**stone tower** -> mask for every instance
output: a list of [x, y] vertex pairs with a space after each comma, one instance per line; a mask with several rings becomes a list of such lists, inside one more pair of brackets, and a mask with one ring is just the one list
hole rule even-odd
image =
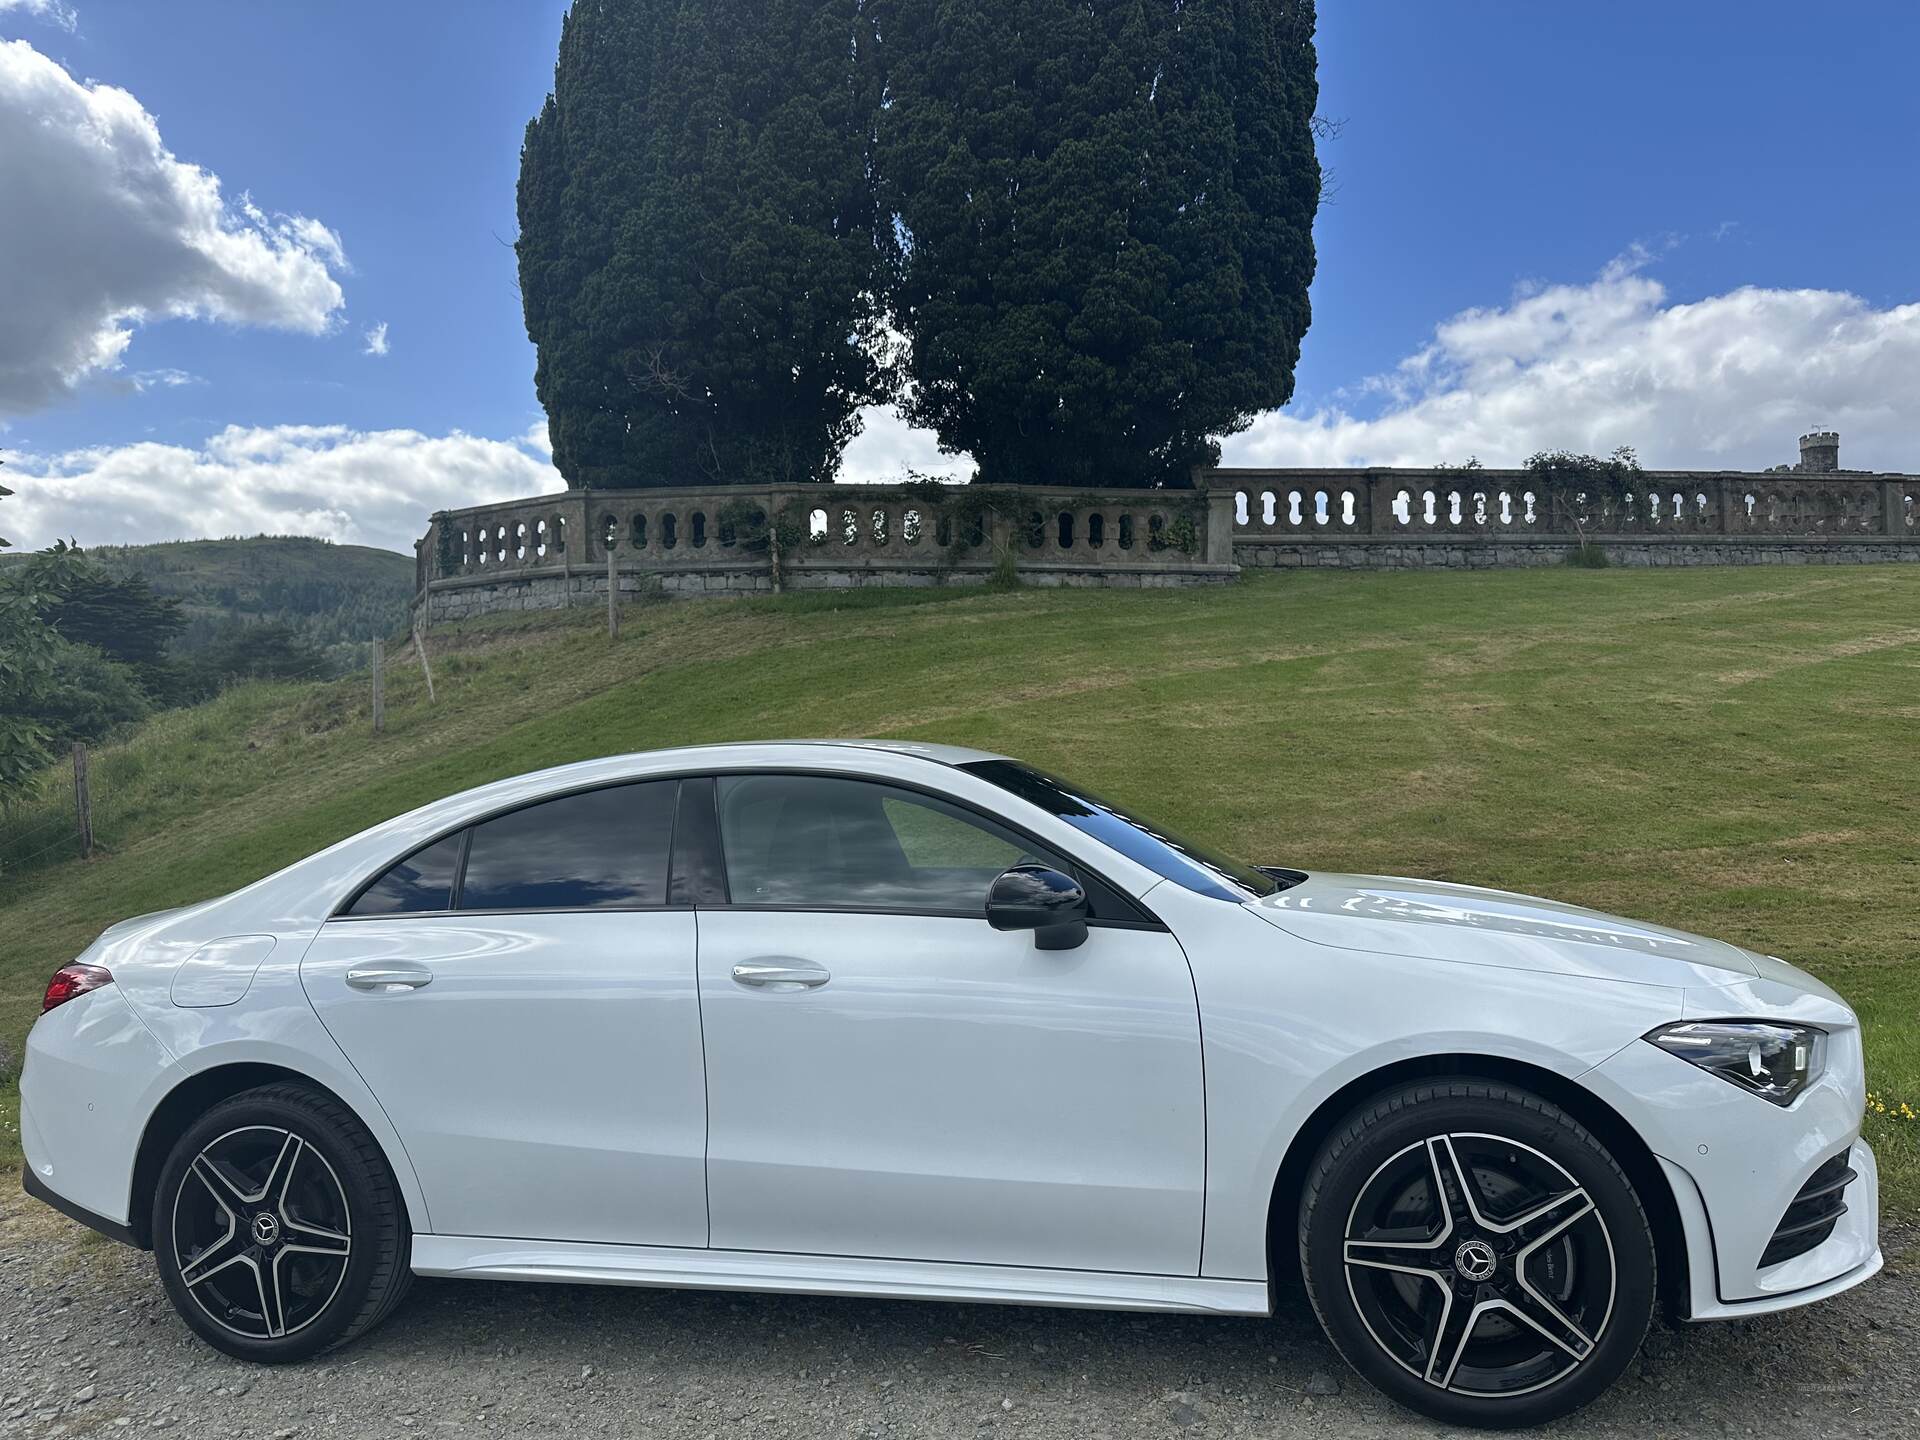
[[1839, 470], [1839, 434], [1832, 431], [1819, 431], [1801, 435], [1799, 442], [1801, 459], [1797, 468], [1802, 472], [1813, 473], [1833, 473]]

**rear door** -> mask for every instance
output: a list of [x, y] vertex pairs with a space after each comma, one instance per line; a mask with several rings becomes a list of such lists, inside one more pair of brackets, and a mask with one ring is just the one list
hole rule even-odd
[[705, 1100], [695, 968], [695, 917], [688, 903], [669, 904], [669, 867], [679, 782], [667, 779], [601, 788], [528, 805], [442, 839], [396, 865], [323, 929], [301, 965], [303, 983], [317, 1013], [385, 1108], [418, 1174], [437, 1233], [688, 1246], [708, 1243], [704, 1180]]
[[1027, 859], [1065, 868], [1070, 863], [981, 814], [920, 792], [845, 776], [732, 774], [717, 781], [725, 881], [700, 912], [700, 979], [709, 1088], [708, 1177], [714, 1247], [1174, 1275], [1197, 1274], [1201, 1243], [1205, 1121], [1197, 1005], [1185, 956], [1172, 936], [1113, 892], [1096, 892], [1096, 924], [1078, 949], [1039, 951], [1031, 933], [996, 933], [983, 918], [987, 887], [1001, 870]]

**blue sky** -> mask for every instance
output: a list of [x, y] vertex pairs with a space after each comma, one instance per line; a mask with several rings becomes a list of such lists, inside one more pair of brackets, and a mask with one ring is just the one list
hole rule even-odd
[[[402, 548], [432, 509], [556, 483], [545, 466], [510, 250], [519, 135], [549, 86], [562, 5], [558, 0], [240, 5], [194, 0], [0, 0], [0, 41], [24, 41], [0, 68], [0, 210], [0, 310], [0, 393], [0, 441], [14, 488], [0, 530], [27, 544], [290, 528]], [[1336, 181], [1317, 228], [1321, 265], [1294, 406], [1228, 441], [1227, 459], [1244, 463], [1514, 462], [1537, 447], [1637, 445], [1647, 464], [1755, 466], [1789, 459], [1801, 428], [1838, 425], [1845, 464], [1920, 469], [1920, 275], [1913, 236], [1920, 212], [1919, 6], [1738, 3], [1572, 5], [1343, 0], [1321, 6], [1322, 112], [1346, 123], [1322, 154]], [[120, 185], [156, 165], [183, 234], [115, 234], [128, 211], [82, 187]], [[929, 439], [877, 415], [847, 465], [861, 479], [937, 463]], [[90, 180], [47, 127], [87, 128], [111, 112], [133, 159]], [[193, 170], [218, 178], [220, 216], [193, 211]], [[89, 348], [86, 363], [37, 352], [50, 328]], [[179, 167], [157, 160], [127, 115], [142, 115]], [[369, 354], [368, 332], [385, 325], [385, 354]], [[132, 292], [139, 314], [103, 321]]]
[[1849, 290], [1879, 307], [1920, 299], [1920, 249], [1906, 235], [1920, 216], [1920, 7], [1896, 1], [1816, 7], [1763, 1], [1578, 4], [1361, 0], [1321, 6], [1322, 112], [1349, 122], [1326, 152], [1338, 189], [1316, 226], [1321, 266], [1300, 388], [1321, 391], [1385, 369], [1418, 345], [1442, 316], [1502, 301], [1519, 282], [1583, 282], [1637, 243], [1659, 253], [1658, 276], [1677, 299], [1694, 299], [1744, 286]]

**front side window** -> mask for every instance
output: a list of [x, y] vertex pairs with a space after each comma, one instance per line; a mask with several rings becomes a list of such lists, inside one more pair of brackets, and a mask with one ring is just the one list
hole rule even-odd
[[460, 910], [514, 910], [628, 908], [665, 904], [677, 781], [655, 781], [588, 791], [531, 805], [474, 826], [457, 901]]
[[1038, 863], [1065, 870], [1067, 863], [985, 818], [935, 798], [881, 784], [832, 776], [747, 775], [720, 777], [718, 796], [729, 893], [732, 904], [834, 909], [881, 909], [984, 914], [987, 891], [1000, 872], [1019, 863]]

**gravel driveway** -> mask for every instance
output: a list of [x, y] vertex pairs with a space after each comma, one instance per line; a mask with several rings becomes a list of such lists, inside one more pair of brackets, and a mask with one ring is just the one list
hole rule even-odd
[[[1349, 1375], [1321, 1338], [1303, 1302], [1288, 1300], [1274, 1321], [420, 1280], [398, 1315], [362, 1343], [303, 1366], [273, 1369], [234, 1363], [198, 1343], [170, 1312], [147, 1256], [101, 1239], [20, 1196], [6, 1176], [7, 1189], [0, 1201], [0, 1435], [59, 1436], [162, 1428], [197, 1437], [568, 1436], [1024, 1437], [1419, 1436], [1457, 1434], [1405, 1416]], [[1920, 1437], [1920, 1256], [1907, 1236], [1906, 1255], [1864, 1290], [1800, 1315], [1654, 1333], [1640, 1360], [1609, 1396], [1551, 1433], [1560, 1436]]]

